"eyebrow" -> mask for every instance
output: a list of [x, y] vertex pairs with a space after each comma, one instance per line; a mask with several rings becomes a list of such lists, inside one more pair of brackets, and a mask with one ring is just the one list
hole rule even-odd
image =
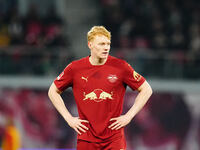
[[112, 43], [110, 41], [108, 42], [99, 42], [102, 43]]

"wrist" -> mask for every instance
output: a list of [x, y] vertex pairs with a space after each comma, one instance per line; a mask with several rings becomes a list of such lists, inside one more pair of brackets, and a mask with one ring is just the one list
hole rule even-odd
[[64, 116], [64, 118], [67, 122], [68, 124], [70, 121], [70, 119], [71, 121], [73, 117], [70, 115], [66, 116]]
[[133, 117], [129, 114], [127, 113], [126, 112], [125, 116], [127, 120], [131, 121]]

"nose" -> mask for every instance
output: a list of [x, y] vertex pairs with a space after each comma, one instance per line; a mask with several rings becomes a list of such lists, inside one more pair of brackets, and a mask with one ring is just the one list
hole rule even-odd
[[104, 50], [107, 51], [109, 51], [110, 47], [110, 45], [105, 45], [105, 46]]

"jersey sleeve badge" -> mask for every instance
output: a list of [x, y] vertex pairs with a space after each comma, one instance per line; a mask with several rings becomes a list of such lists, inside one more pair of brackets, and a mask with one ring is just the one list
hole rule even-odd
[[141, 77], [142, 76], [135, 71], [133, 71], [133, 76], [136, 81], [140, 81]]

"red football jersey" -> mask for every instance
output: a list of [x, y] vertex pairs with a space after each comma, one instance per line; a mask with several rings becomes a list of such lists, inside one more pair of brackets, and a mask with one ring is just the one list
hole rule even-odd
[[67, 87], [72, 86], [73, 92], [78, 109], [79, 116], [81, 119], [88, 120], [90, 124], [86, 123], [83, 123], [90, 129], [84, 133], [80, 134], [82, 135], [78, 135], [78, 139], [94, 142], [102, 142], [103, 140], [112, 139], [120, 136], [124, 136], [123, 128], [118, 130], [112, 130], [107, 127], [112, 123], [110, 120], [111, 118], [120, 116], [122, 112], [123, 102], [124, 97], [126, 88], [126, 84], [127, 85], [134, 90], [140, 87], [145, 80], [143, 77], [136, 72], [134, 70], [130, 65], [123, 60], [110, 56], [109, 55], [105, 65], [92, 65], [89, 61], [89, 56], [78, 60], [74, 61], [67, 66], [64, 70], [57, 78], [54, 82], [58, 89], [61, 91], [65, 90]]

